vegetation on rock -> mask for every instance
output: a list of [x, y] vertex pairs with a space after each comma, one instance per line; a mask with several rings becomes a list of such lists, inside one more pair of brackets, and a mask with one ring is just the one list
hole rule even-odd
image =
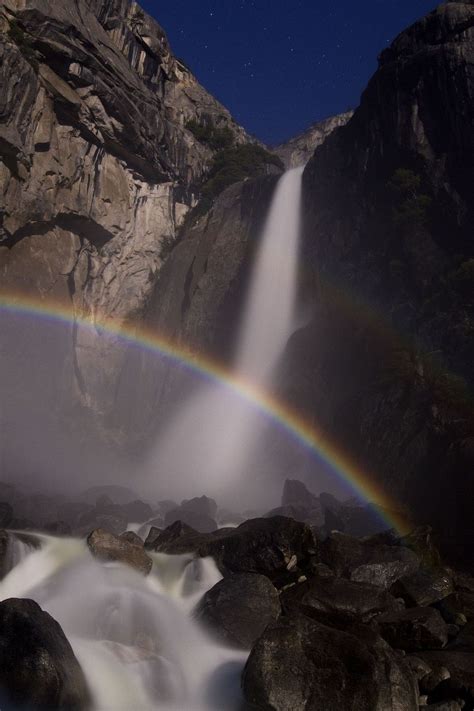
[[231, 129], [227, 125], [221, 128], [216, 126], [210, 120], [199, 122], [193, 119], [186, 123], [186, 127], [195, 137], [199, 141], [210, 147], [213, 150], [222, 150], [231, 147], [234, 141], [234, 135]]

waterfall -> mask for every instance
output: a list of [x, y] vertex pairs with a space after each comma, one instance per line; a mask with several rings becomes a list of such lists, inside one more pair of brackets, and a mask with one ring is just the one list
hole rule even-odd
[[236, 372], [256, 381], [260, 384], [267, 384], [291, 332], [294, 321], [294, 310], [296, 295], [301, 203], [301, 184], [304, 167], [299, 167], [286, 172], [279, 181], [264, 229], [254, 268], [243, 321], [241, 329], [235, 366]]
[[[158, 475], [161, 493], [173, 497], [187, 497], [204, 493], [224, 499], [234, 492], [245, 471], [251, 468], [252, 452], [258, 442], [261, 424], [256, 413], [233, 393], [221, 385], [205, 385], [182, 406], [177, 416], [161, 435], [152, 459], [152, 476]], [[302, 167], [287, 171], [278, 182], [258, 247], [238, 337], [234, 369], [235, 373], [265, 388], [269, 388], [277, 364], [294, 325], [300, 226]]]
[[178, 556], [152, 554], [153, 568], [147, 579], [124, 565], [100, 562], [93, 558], [84, 541], [41, 536], [42, 546], [23, 557], [0, 583], [0, 601], [12, 597], [33, 599], [60, 623], [83, 669], [93, 700], [93, 711], [236, 711], [241, 707], [240, 676], [248, 653], [223, 647], [213, 641], [193, 619], [192, 610], [201, 596], [221, 578], [213, 559], [196, 559], [190, 554]]

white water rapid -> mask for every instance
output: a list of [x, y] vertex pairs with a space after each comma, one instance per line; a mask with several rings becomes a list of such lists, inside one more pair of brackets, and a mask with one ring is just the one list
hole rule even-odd
[[192, 610], [204, 592], [215, 584], [221, 577], [212, 559], [193, 559], [192, 555], [172, 556], [153, 554], [153, 570], [147, 578], [122, 565], [100, 563], [92, 557], [84, 541], [41, 536], [42, 548], [37, 550], [25, 546], [15, 566], [0, 583], [0, 601], [12, 597], [33, 599], [60, 623], [84, 671], [93, 700], [93, 711], [238, 711], [241, 701], [239, 677], [248, 654], [216, 645], [192, 619]]
[[[232, 391], [221, 385], [212, 384], [201, 388], [181, 409], [177, 416], [160, 436], [152, 461], [153, 472], [158, 474], [161, 488], [171, 497], [199, 496], [203, 493], [228, 500], [238, 488], [245, 471], [251, 469], [251, 455], [258, 443], [261, 422], [257, 414]], [[260, 387], [269, 388], [280, 357], [294, 326], [300, 227], [302, 167], [286, 172], [279, 180], [261, 238], [253, 270], [240, 330], [234, 367], [235, 373]]]

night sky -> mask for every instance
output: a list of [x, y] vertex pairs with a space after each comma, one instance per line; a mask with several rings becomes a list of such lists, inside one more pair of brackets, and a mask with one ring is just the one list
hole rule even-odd
[[141, 0], [140, 4], [157, 19], [166, 32], [176, 56], [184, 60], [205, 87], [225, 105], [248, 131], [270, 145], [286, 140], [304, 129], [314, 122], [356, 106], [361, 93], [377, 66], [377, 55], [400, 31], [438, 5], [435, 0], [328, 0], [324, 2], [317, 0]]

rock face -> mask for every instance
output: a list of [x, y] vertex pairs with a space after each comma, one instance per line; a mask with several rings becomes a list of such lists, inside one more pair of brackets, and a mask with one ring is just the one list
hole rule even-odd
[[474, 151], [472, 125], [473, 87], [474, 5], [454, 2], [443, 5], [400, 35], [380, 56], [379, 68], [362, 96], [361, 104], [347, 124], [334, 132], [316, 151], [304, 174], [304, 248], [306, 297], [314, 309], [312, 322], [293, 336], [287, 347], [283, 394], [342, 442], [365, 469], [378, 475], [384, 486], [416, 513], [417, 521], [431, 521], [448, 544], [462, 541], [461, 554], [472, 547], [466, 544], [466, 530], [473, 532], [470, 505], [474, 495], [472, 475], [474, 422], [472, 402], [474, 310], [472, 282], [473, 164]]
[[[100, 313], [121, 323], [140, 313], [153, 290], [167, 250], [176, 237], [176, 230], [193, 201], [193, 188], [207, 168], [214, 152], [185, 127], [192, 121], [228, 129], [237, 144], [248, 139], [244, 131], [233, 120], [227, 110], [200, 86], [193, 75], [172, 53], [162, 28], [131, 1], [80, 0], [76, 3], [52, 3], [47, 0], [9, 0], [1, 5], [0, 42], [2, 100], [0, 110], [0, 216], [0, 269], [2, 289], [55, 299], [75, 313], [88, 317]], [[116, 379], [123, 365], [124, 352], [80, 327], [72, 335], [68, 354], [70, 373], [83, 405], [103, 414], [114, 406], [113, 397], [104, 403], [107, 383]]]
[[205, 625], [223, 644], [249, 649], [257, 639], [264, 631], [268, 624], [276, 620], [280, 613], [281, 607], [277, 590], [264, 575], [242, 573], [229, 576], [223, 579], [206, 593], [196, 609], [195, 616], [197, 620]]
[[84, 711], [89, 708], [89, 694], [83, 673], [70, 645], [58, 623], [32, 600], [9, 599], [0, 603], [0, 699], [3, 708], [33, 708], [39, 711]]
[[414, 678], [405, 662], [400, 658], [376, 635], [368, 635], [367, 640], [359, 639], [354, 635], [333, 629], [302, 616], [282, 618], [270, 626], [253, 648], [243, 675], [243, 687], [246, 699], [258, 709], [272, 709], [276, 711], [319, 711], [323, 709], [359, 709], [363, 711], [385, 710], [418, 711], [418, 701]]
[[278, 146], [274, 149], [275, 153], [282, 159], [287, 169], [300, 166], [306, 164], [313, 154], [316, 148], [320, 146], [333, 131], [347, 123], [353, 115], [353, 111], [349, 111], [316, 123], [302, 133], [291, 139], [287, 142]]

